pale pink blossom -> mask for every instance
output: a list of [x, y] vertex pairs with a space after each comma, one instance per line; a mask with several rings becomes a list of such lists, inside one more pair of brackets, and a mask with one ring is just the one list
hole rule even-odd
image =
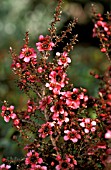
[[84, 132], [87, 133], [89, 133], [91, 130], [91, 132], [95, 132], [96, 131], [96, 127], [95, 127], [96, 125], [96, 121], [92, 121], [91, 118], [84, 118], [79, 121], [83, 121], [80, 123], [80, 126], [84, 128]]
[[107, 132], [105, 134], [105, 138], [107, 139], [111, 139], [111, 130], [107, 130]]
[[[62, 65], [60, 66], [64, 65], [62, 66], [65, 67], [70, 63], [71, 63], [71, 59], [68, 57], [66, 56], [68, 55], [67, 52], [63, 52], [59, 58], [58, 61], [58, 65]], [[56, 55], [57, 55], [57, 54], [56, 53]], [[59, 56], [59, 55], [58, 54], [58, 56]]]
[[79, 140], [77, 139], [81, 139], [81, 135], [74, 129], [70, 129], [72, 130], [64, 130], [64, 132], [66, 135], [65, 134], [64, 139], [65, 141], [70, 140], [75, 143]]
[[11, 167], [12, 166], [3, 164], [1, 165], [0, 166], [0, 170], [7, 170], [11, 168]]

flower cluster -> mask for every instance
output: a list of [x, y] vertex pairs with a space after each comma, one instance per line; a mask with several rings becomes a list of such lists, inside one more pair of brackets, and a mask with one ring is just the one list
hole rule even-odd
[[102, 14], [95, 14], [94, 12], [95, 18], [95, 23], [93, 31], [93, 37], [95, 37], [99, 38], [99, 39], [101, 43], [101, 52], [106, 53], [106, 55], [109, 61], [111, 62], [110, 59], [109, 52], [110, 54], [111, 42], [111, 23], [110, 25], [111, 19], [111, 14], [109, 13], [107, 13], [107, 22], [103, 20], [105, 19], [100, 15]]
[[[69, 53], [75, 43], [77, 35], [75, 35], [71, 38], [63, 49], [57, 51], [52, 61], [50, 55], [52, 55], [51, 51], [66, 37], [67, 38], [69, 34], [73, 34], [72, 29], [76, 23], [76, 19], [69, 24], [66, 30], [62, 32], [60, 36], [56, 33], [55, 24], [60, 21], [62, 0], [58, 0], [58, 4], [54, 16], [54, 20], [51, 24], [51, 28], [49, 28], [50, 35], [45, 35], [47, 36], [40, 35], [36, 44], [37, 51], [33, 48], [29, 47], [29, 37], [28, 32], [26, 32], [25, 43], [21, 49], [21, 50], [18, 56], [10, 47], [10, 51], [12, 56], [12, 68], [14, 72], [18, 77], [18, 87], [27, 94], [29, 98], [27, 102], [24, 110], [16, 111], [13, 105], [9, 106], [6, 101], [2, 107], [1, 115], [6, 123], [12, 120], [13, 126], [18, 130], [22, 139], [22, 147], [24, 144], [24, 158], [17, 160], [8, 160], [4, 158], [5, 162], [0, 167], [0, 169], [11, 169], [12, 164], [16, 164], [16, 170], [26, 170], [24, 169], [33, 170], [52, 170], [50, 169], [61, 170], [88, 169], [101, 170], [109, 164], [111, 164], [111, 147], [110, 143], [111, 135], [111, 65], [102, 77], [93, 73], [91, 74], [102, 82], [98, 93], [98, 97], [95, 98], [87, 95], [87, 90], [81, 87], [76, 87], [70, 83], [67, 73], [67, 69], [71, 61]], [[106, 53], [108, 58], [110, 45], [109, 40], [111, 29], [109, 23], [104, 21], [100, 14], [98, 15], [95, 14], [96, 21], [93, 32], [93, 36], [97, 36], [100, 40], [102, 44], [101, 51]], [[93, 117], [92, 112], [95, 116]]]

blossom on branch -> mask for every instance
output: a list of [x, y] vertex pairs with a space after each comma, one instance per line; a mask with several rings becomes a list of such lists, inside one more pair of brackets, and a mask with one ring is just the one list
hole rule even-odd
[[58, 65], [65, 67], [70, 63], [71, 63], [71, 59], [68, 57], [68, 53], [64, 51], [62, 54], [61, 54], [57, 52], [56, 55], [59, 56], [58, 61]]
[[41, 36], [40, 34], [39, 39], [40, 42], [37, 42], [36, 45], [38, 50], [41, 51], [51, 51], [54, 46], [54, 43], [51, 41], [50, 36], [47, 35], [45, 38], [42, 34]]
[[36, 167], [38, 164], [42, 164], [43, 163], [43, 159], [39, 157], [38, 151], [37, 153], [35, 150], [32, 150], [28, 152], [27, 155], [26, 160], [25, 158], [25, 163], [26, 165], [30, 165], [32, 169], [36, 169]]
[[65, 135], [64, 138], [65, 141], [70, 140], [75, 143], [79, 140], [77, 139], [81, 139], [81, 135], [74, 129], [70, 129], [72, 130], [64, 130]]
[[56, 166], [56, 170], [66, 170], [71, 169], [69, 170], [74, 170], [75, 165], [77, 165], [77, 161], [73, 158], [75, 157], [71, 155], [67, 155], [67, 153], [64, 158], [63, 160], [62, 157], [59, 155], [58, 154], [56, 158], [59, 163], [60, 164]]
[[22, 47], [19, 57], [19, 59], [23, 59], [25, 63], [26, 61], [26, 63], [31, 62], [29, 61], [33, 58], [37, 58], [37, 56], [35, 50], [33, 48], [25, 47], [23, 49]]
[[14, 108], [14, 106], [12, 105], [9, 107], [7, 107], [3, 105], [2, 107], [2, 111], [1, 116], [4, 118], [5, 122], [9, 122], [10, 120], [10, 118], [15, 119], [17, 117], [15, 113], [13, 112]]
[[0, 170], [7, 170], [11, 168], [11, 167], [12, 166], [3, 164], [1, 165], [0, 166]]
[[41, 128], [37, 131], [40, 133], [39, 136], [40, 137], [44, 138], [49, 135], [52, 135], [53, 134], [52, 127], [54, 127], [54, 123], [50, 122], [45, 123], [47, 124], [42, 124]]
[[84, 131], [85, 133], [89, 133], [91, 130], [91, 132], [95, 132], [96, 130], [96, 121], [92, 121], [90, 118], [84, 118], [81, 120], [79, 121], [82, 121], [80, 124], [81, 127], [84, 127]]

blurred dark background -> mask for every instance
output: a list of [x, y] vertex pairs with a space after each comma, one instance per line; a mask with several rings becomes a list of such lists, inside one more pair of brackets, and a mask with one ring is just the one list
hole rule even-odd
[[[27, 30], [30, 34], [30, 45], [36, 49], [35, 42], [39, 41], [38, 40], [38, 36], [41, 34], [45, 35], [49, 33], [47, 28], [50, 27], [50, 23], [53, 19], [53, 15], [57, 2], [56, 0], [21, 0], [23, 1], [15, 0], [0, 0], [0, 105], [3, 105], [3, 100], [7, 100], [17, 108], [24, 108], [24, 105], [27, 98], [17, 87], [15, 77], [13, 73], [10, 68], [11, 64], [11, 56], [9, 52], [9, 47], [11, 46], [19, 54], [21, 48], [23, 44], [24, 35]], [[65, 0], [62, 7], [63, 11], [61, 19], [61, 22], [57, 24], [58, 34], [65, 28], [69, 21], [73, 19], [74, 17], [78, 18], [78, 22], [72, 34], [78, 34], [78, 41], [70, 55], [72, 62], [68, 72], [70, 78], [75, 87], [83, 87], [88, 89], [89, 96], [90, 95], [96, 96], [99, 82], [90, 75], [90, 71], [94, 71], [98, 73], [102, 74], [107, 67], [108, 66], [108, 62], [104, 54], [101, 53], [99, 49], [99, 42], [96, 38], [92, 39], [92, 34], [93, 24], [92, 19], [91, 4], [94, 4], [97, 12], [103, 14], [111, 10], [111, 0], [97, 0], [93, 1], [87, 0]], [[16, 155], [20, 156], [21, 154], [17, 145], [12, 141], [12, 137], [16, 131], [11, 127], [11, 123], [6, 124], [0, 116], [0, 161], [3, 156], [12, 156]], [[59, 46], [57, 50], [59, 50]]]

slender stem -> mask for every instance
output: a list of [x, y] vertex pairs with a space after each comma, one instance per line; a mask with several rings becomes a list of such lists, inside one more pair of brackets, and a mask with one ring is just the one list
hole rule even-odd
[[111, 65], [111, 60], [108, 52], [104, 53], [106, 54], [107, 58]]
[[[52, 135], [50, 135], [50, 139], [52, 143], [52, 145], [56, 148], [57, 148], [56, 142], [54, 138], [53, 139]], [[49, 118], [47, 113], [47, 109], [45, 109], [44, 112], [45, 118], [47, 122]], [[43, 96], [45, 96], [45, 89], [47, 88], [43, 88]], [[56, 150], [57, 154], [58, 154], [60, 153]]]

